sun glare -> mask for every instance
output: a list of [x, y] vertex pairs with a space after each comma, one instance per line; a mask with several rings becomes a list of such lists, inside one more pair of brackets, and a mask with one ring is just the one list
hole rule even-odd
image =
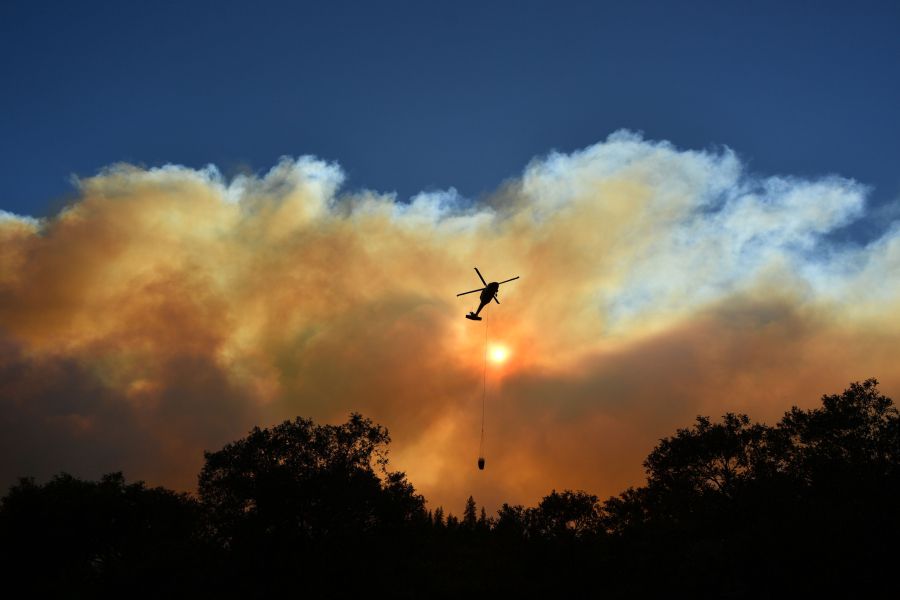
[[496, 364], [500, 364], [504, 363], [507, 359], [509, 355], [509, 351], [505, 346], [499, 345], [494, 345], [489, 348], [489, 358], [492, 362]]

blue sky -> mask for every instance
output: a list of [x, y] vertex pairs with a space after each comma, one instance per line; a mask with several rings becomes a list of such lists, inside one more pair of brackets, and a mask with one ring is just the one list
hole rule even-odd
[[[680, 148], [732, 147], [758, 173], [812, 176], [834, 173], [871, 185], [873, 206], [892, 206], [900, 196], [900, 117], [900, 4], [800, 2], [490, 2], [35, 2], [4, 2], [0, 9], [0, 178], [4, 183], [0, 208], [21, 214], [46, 215], [58, 209], [72, 191], [69, 175], [89, 176], [110, 163], [125, 161], [151, 166], [174, 162], [195, 167], [215, 162], [225, 174], [269, 169], [281, 155], [311, 154], [340, 163], [348, 176], [347, 187], [395, 191], [402, 200], [422, 190], [455, 187], [464, 197], [477, 198], [521, 171], [532, 157], [584, 147], [623, 127], [642, 132], [649, 139], [667, 139]], [[855, 229], [862, 239], [876, 222]]]

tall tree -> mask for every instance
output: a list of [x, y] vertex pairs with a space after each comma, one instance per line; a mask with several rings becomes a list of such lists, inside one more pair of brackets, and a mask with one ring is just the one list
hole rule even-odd
[[209, 511], [215, 531], [221, 541], [233, 546], [303, 548], [312, 543], [338, 544], [344, 539], [373, 534], [408, 523], [425, 519], [424, 502], [401, 473], [388, 471], [387, 447], [390, 441], [387, 430], [358, 414], [354, 414], [342, 425], [316, 425], [311, 420], [298, 418], [267, 429], [254, 428], [247, 437], [227, 445], [219, 452], [207, 453], [199, 484], [200, 498]]
[[836, 472], [853, 471], [860, 475], [871, 472], [881, 476], [894, 475], [900, 462], [900, 415], [892, 400], [879, 392], [877, 379], [871, 378], [861, 383], [855, 382], [840, 395], [824, 395], [821, 408], [803, 410], [796, 407], [787, 412], [778, 427], [786, 438], [786, 468], [801, 477], [832, 478]]
[[463, 514], [462, 524], [465, 529], [472, 530], [476, 529], [477, 519], [477, 506], [471, 494], [467, 499]]
[[532, 535], [550, 539], [581, 538], [600, 532], [600, 509], [597, 496], [581, 491], [575, 491], [567, 490], [560, 492], [553, 490], [549, 495], [544, 497], [536, 508], [530, 510], [530, 525], [532, 529]]
[[648, 483], [653, 487], [696, 493], [713, 492], [727, 496], [733, 495], [736, 486], [743, 480], [754, 476], [756, 467], [762, 462], [767, 462], [764, 444], [767, 427], [757, 424], [751, 424], [749, 416], [727, 413], [720, 423], [712, 423], [708, 417], [698, 416], [692, 428], [679, 429], [674, 436], [662, 440], [645, 461]]
[[445, 526], [444, 519], [444, 513], [443, 508], [439, 506], [433, 513], [433, 522], [434, 526], [438, 528], [442, 528]]

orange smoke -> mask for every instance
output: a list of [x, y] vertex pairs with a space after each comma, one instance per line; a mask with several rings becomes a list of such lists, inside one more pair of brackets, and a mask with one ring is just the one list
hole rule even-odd
[[[900, 241], [896, 228], [864, 247], [831, 246], [826, 234], [865, 213], [865, 188], [836, 176], [816, 181], [749, 177], [733, 153], [688, 152], [622, 132], [578, 153], [541, 158], [483, 202], [470, 204], [452, 191], [421, 194], [407, 202], [369, 191], [341, 195], [342, 170], [314, 159], [284, 160], [265, 175], [224, 180], [216, 170], [174, 167], [146, 170], [120, 164], [81, 182], [79, 200], [52, 218], [37, 221], [0, 213], [0, 473], [4, 485], [20, 475], [47, 476], [62, 469], [91, 478], [111, 469], [158, 484], [193, 490], [204, 450], [214, 450], [250, 429], [300, 415], [335, 423], [357, 410], [390, 428], [394, 462], [432, 503], [457, 511], [469, 494], [492, 509], [501, 501], [531, 503], [552, 488], [583, 488], [604, 496], [641, 481], [641, 462], [658, 438], [702, 415], [735, 410], [772, 421], [792, 404], [809, 405], [853, 380], [876, 375], [889, 395], [900, 383], [896, 360]], [[463, 320], [475, 301], [454, 294], [472, 287], [476, 264], [489, 279], [521, 274], [487, 310], [486, 324]], [[482, 392], [486, 383], [486, 471], [477, 471]], [[485, 324], [492, 358], [484, 381]]]

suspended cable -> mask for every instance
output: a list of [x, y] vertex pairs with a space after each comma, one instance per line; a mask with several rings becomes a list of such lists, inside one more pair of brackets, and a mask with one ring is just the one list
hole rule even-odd
[[[497, 296], [500, 285], [518, 280], [519, 276], [514, 277], [500, 281], [493, 281], [489, 283], [483, 276], [477, 267], [474, 268], [483, 287], [459, 293], [457, 297], [480, 292], [478, 308], [466, 314], [464, 318], [474, 321], [485, 320], [485, 334], [483, 354], [483, 379], [482, 414], [478, 464], [480, 470], [484, 470], [484, 435], [486, 396], [487, 385], [486, 380], [488, 352], [488, 319], [486, 310], [483, 319], [479, 314], [493, 301], [500, 304]], [[505, 357], [504, 349], [499, 349], [497, 361], [502, 362]]]
[[484, 455], [484, 433], [485, 417], [486, 395], [486, 378], [487, 366], [488, 344], [488, 313], [486, 310], [484, 319], [485, 323], [485, 332], [483, 352], [483, 384], [482, 407], [481, 432], [480, 439], [478, 465], [480, 470], [484, 469], [485, 462]]

